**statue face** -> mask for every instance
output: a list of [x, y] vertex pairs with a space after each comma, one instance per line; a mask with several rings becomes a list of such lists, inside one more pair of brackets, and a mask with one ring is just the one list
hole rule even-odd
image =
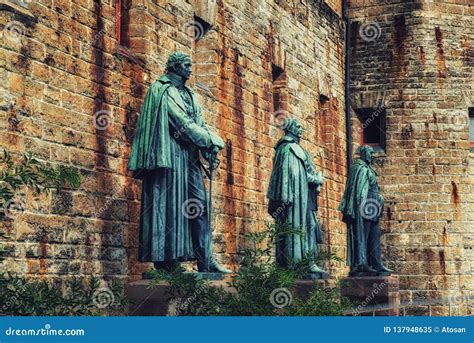
[[186, 59], [182, 61], [176, 71], [177, 74], [180, 75], [183, 79], [188, 80], [190, 77], [192, 73], [192, 64], [191, 60], [186, 58]]
[[369, 164], [371, 164], [373, 162], [374, 158], [374, 150], [371, 148], [367, 149], [366, 150], [364, 156], [361, 157]]
[[300, 138], [302, 137], [302, 133], [303, 129], [301, 124], [299, 120], [297, 119], [289, 119], [285, 120], [285, 126], [284, 130], [286, 134], [289, 133], [295, 137]]
[[299, 121], [296, 123], [295, 130], [295, 135], [300, 138], [302, 137], [302, 133], [303, 129], [301, 124]]

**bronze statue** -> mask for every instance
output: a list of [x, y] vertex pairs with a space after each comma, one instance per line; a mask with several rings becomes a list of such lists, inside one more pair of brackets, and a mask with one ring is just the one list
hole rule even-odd
[[[289, 223], [294, 230], [301, 230], [303, 234], [293, 233], [286, 234], [276, 245], [276, 259], [278, 264], [284, 267], [288, 267], [294, 263], [309, 257], [311, 262], [308, 268], [309, 273], [325, 273], [315, 262], [317, 251], [317, 245], [322, 239], [319, 223], [315, 215], [317, 196], [323, 180], [321, 173], [316, 173], [308, 152], [303, 149], [299, 143], [302, 136], [302, 127], [299, 119], [286, 119], [284, 126], [285, 135], [278, 142], [275, 147], [275, 153], [272, 172], [267, 196], [269, 200], [268, 211], [278, 223]], [[310, 199], [310, 205], [307, 204]]]
[[355, 152], [360, 155], [354, 162], [350, 169], [343, 198], [338, 209], [343, 213], [343, 220], [347, 225], [347, 263], [351, 269], [350, 276], [374, 276], [379, 275], [388, 276], [392, 271], [382, 264], [380, 244], [380, 230], [379, 221], [383, 211], [384, 203], [384, 199], [380, 192], [377, 181], [377, 174], [371, 165], [374, 158], [374, 151], [372, 147], [366, 145], [358, 148]]
[[154, 262], [155, 268], [172, 269], [181, 261], [197, 260], [197, 267], [200, 272], [231, 272], [213, 260], [212, 256], [210, 223], [209, 218], [209, 207], [201, 169], [200, 153], [213, 165], [217, 154], [224, 146], [223, 140], [216, 134], [210, 131], [204, 121], [201, 108], [192, 89], [185, 84], [190, 77], [192, 63], [190, 57], [181, 52], [174, 52], [169, 57], [166, 68], [166, 73], [150, 86], [144, 101], [132, 147], [128, 168], [133, 171], [135, 177], [142, 179], [142, 200], [141, 204], [139, 261]]

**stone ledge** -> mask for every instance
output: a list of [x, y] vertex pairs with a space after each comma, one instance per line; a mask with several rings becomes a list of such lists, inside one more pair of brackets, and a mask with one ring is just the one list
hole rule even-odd
[[25, 4], [21, 4], [17, 1], [9, 0], [0, 0], [0, 11], [10, 12], [14, 14], [14, 20], [18, 20], [27, 24], [32, 22], [36, 23], [38, 21], [31, 11], [29, 7]]

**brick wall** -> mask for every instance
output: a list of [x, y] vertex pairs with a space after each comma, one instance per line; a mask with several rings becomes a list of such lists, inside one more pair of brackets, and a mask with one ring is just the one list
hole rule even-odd
[[[215, 247], [218, 259], [231, 266], [236, 266], [244, 232], [263, 229], [267, 219], [265, 196], [269, 179], [274, 145], [281, 134], [275, 127], [272, 112], [283, 110], [304, 120], [305, 130], [304, 146], [313, 154], [316, 165], [323, 170], [326, 180], [320, 201], [320, 217], [325, 229], [325, 246], [345, 257], [345, 230], [336, 210], [342, 194], [346, 174], [343, 71], [343, 25], [337, 13], [322, 1], [307, 1], [297, 5], [282, 1], [122, 1], [121, 30], [121, 47], [117, 41], [115, 1], [69, 0], [38, 0], [30, 3], [30, 14], [14, 14], [8, 6], [0, 10], [0, 27], [3, 31], [0, 55], [2, 82], [0, 145], [16, 153], [30, 151], [43, 160], [77, 166], [81, 171], [83, 183], [78, 191], [67, 190], [37, 199], [25, 194], [26, 211], [12, 217], [5, 226], [11, 236], [9, 257], [3, 265], [7, 270], [48, 278], [95, 274], [106, 277], [137, 278], [149, 265], [137, 263], [140, 184], [126, 170], [132, 137], [141, 103], [149, 85], [163, 72], [166, 59], [172, 51], [181, 50], [191, 54], [195, 62], [193, 84], [206, 110], [205, 116], [209, 125], [217, 129], [226, 142], [221, 165], [216, 176], [214, 209]], [[328, 267], [333, 276], [345, 274], [343, 263], [335, 263]], [[331, 5], [339, 13], [340, 2], [331, 1]], [[274, 98], [276, 87], [281, 96], [276, 103]], [[277, 70], [281, 74], [278, 80], [272, 79]]]
[[[352, 109], [386, 107], [386, 152], [379, 154], [377, 166], [382, 187], [387, 203], [383, 224], [383, 242], [385, 259], [401, 278], [401, 302], [407, 304], [406, 314], [429, 315], [460, 315], [473, 313], [474, 271], [473, 239], [474, 235], [474, 157], [469, 151], [468, 130], [468, 108], [474, 106], [473, 83], [473, 8], [463, 1], [437, 2], [415, 1], [350, 1], [349, 14], [352, 20], [351, 69]], [[358, 142], [361, 124], [353, 112], [353, 139]]]

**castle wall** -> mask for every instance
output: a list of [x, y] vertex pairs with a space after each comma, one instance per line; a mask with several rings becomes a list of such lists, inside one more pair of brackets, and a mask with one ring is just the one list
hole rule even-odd
[[[354, 111], [361, 108], [384, 108], [386, 112], [386, 150], [378, 154], [376, 167], [386, 202], [383, 224], [383, 252], [388, 265], [400, 275], [401, 301], [408, 305], [405, 314], [428, 315], [457, 315], [472, 314], [474, 283], [473, 269], [474, 205], [474, 154], [470, 153], [468, 108], [473, 107], [473, 43], [474, 33], [473, 8], [464, 1], [356, 1], [349, 3], [349, 15], [351, 19], [351, 106]], [[353, 140], [358, 141], [363, 123], [352, 112]]]
[[[17, 154], [30, 150], [40, 159], [53, 163], [78, 166], [83, 182], [79, 190], [66, 190], [33, 200], [29, 194], [25, 195], [26, 210], [7, 220], [5, 226], [11, 238], [6, 244], [11, 250], [3, 268], [35, 277], [50, 278], [86, 275], [137, 279], [150, 265], [137, 262], [140, 184], [126, 169], [139, 109], [150, 83], [162, 74], [168, 55], [177, 49], [192, 55], [195, 74], [190, 82], [199, 95], [208, 124], [216, 129], [226, 142], [214, 187], [214, 249], [218, 260], [235, 269], [245, 233], [264, 229], [266, 221], [271, 219], [266, 210], [266, 194], [271, 168], [274, 145], [282, 133], [275, 125], [273, 113], [277, 111], [303, 119], [305, 129], [303, 145], [310, 151], [326, 178], [320, 201], [320, 216], [325, 232], [325, 247], [345, 257], [345, 228], [338, 218], [337, 207], [342, 195], [346, 173], [343, 71], [343, 29], [340, 1], [303, 1], [295, 5], [285, 1], [122, 1], [119, 42], [115, 1], [69, 0], [40, 0], [29, 3], [29, 15], [14, 14], [8, 6], [0, 10], [1, 27], [3, 32], [0, 54], [2, 83], [0, 145]], [[345, 274], [344, 263], [335, 262], [328, 268], [334, 276]], [[320, 104], [320, 95], [324, 95], [325, 103]]]

